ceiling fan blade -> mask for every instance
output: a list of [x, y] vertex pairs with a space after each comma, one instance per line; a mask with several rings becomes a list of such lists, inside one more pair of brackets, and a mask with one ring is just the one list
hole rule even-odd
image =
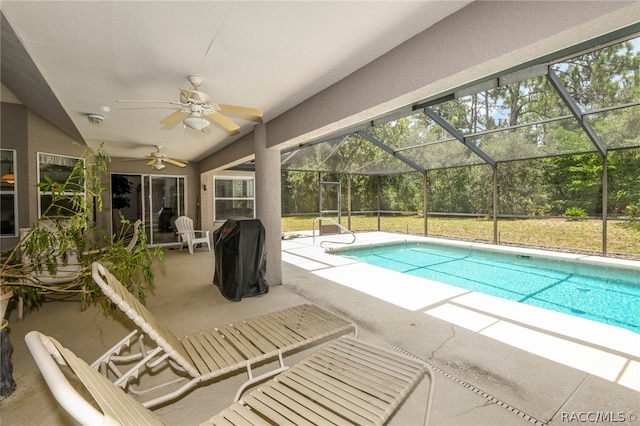
[[215, 111], [212, 112], [205, 115], [212, 120], [218, 125], [231, 135], [235, 134], [239, 132], [239, 126], [235, 123], [226, 117], [219, 113]]
[[210, 102], [210, 97], [208, 94], [194, 90], [184, 89], [179, 89], [181, 94], [181, 101], [183, 95], [185, 98], [189, 98], [199, 102], [206, 103]]
[[187, 163], [188, 162], [180, 160], [169, 158], [164, 158], [163, 161], [170, 164], [180, 167], [186, 167]]
[[177, 110], [171, 114], [160, 121], [160, 124], [166, 125], [174, 123], [182, 119], [188, 115], [188, 113], [183, 111], [184, 110]]
[[146, 165], [148, 166], [152, 166], [158, 161], [155, 158], [153, 159], [148, 161]]
[[159, 103], [172, 104], [176, 104], [181, 105], [181, 103], [174, 101], [153, 100], [116, 100], [117, 103]]
[[227, 114], [240, 118], [260, 123], [262, 122], [263, 114], [261, 110], [257, 108], [247, 107], [235, 105], [223, 104], [217, 104], [221, 111]]

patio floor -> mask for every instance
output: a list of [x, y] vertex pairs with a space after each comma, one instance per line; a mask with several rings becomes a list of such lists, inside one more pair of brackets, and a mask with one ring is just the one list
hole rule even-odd
[[[283, 285], [271, 287], [268, 294], [232, 302], [222, 297], [212, 282], [214, 267], [213, 252], [198, 250], [191, 256], [188, 251], [166, 250], [164, 263], [156, 265], [156, 291], [148, 297], [147, 307], [177, 335], [304, 303], [313, 303], [352, 319], [361, 327], [361, 338], [399, 347], [434, 365], [437, 371], [431, 425], [492, 425], [565, 424], [583, 413], [640, 413], [640, 393], [632, 388], [638, 380], [638, 335], [633, 333], [612, 339], [617, 346], [609, 347], [604, 341], [588, 342], [553, 329], [540, 338], [542, 325], [530, 323], [528, 317], [510, 318], [503, 305], [490, 312], [480, 312], [472, 299], [465, 308], [477, 315], [500, 317], [493, 332], [488, 334], [472, 329], [479, 317], [460, 311], [462, 304], [450, 302], [457, 294], [447, 294], [446, 288], [402, 301], [389, 299], [381, 289], [406, 285], [406, 278], [370, 272], [348, 262], [335, 265], [336, 260], [312, 245], [311, 238], [283, 241]], [[15, 309], [9, 315], [16, 392], [0, 402], [1, 422], [10, 425], [67, 425], [75, 423], [53, 400], [22, 339], [29, 330], [37, 330], [55, 337], [85, 360], [92, 361], [131, 329], [131, 324], [121, 314], [105, 315], [95, 305], [82, 312], [77, 302], [47, 302], [39, 309], [27, 313], [23, 321], [17, 321]], [[183, 398], [156, 411], [169, 425], [195, 425], [229, 405], [245, 374], [238, 374], [196, 389]], [[390, 425], [412, 425], [422, 422], [429, 381], [424, 380], [390, 420]], [[612, 365], [612, 357], [626, 358], [625, 367], [612, 379], [599, 367]], [[382, 233], [371, 233], [358, 239], [382, 241], [394, 236]], [[290, 364], [313, 352], [313, 348], [286, 358]], [[592, 356], [585, 361], [585, 353], [576, 350], [576, 345], [586, 346]], [[508, 334], [519, 336], [519, 345], [500, 337]], [[549, 350], [550, 337], [564, 343]], [[581, 365], [567, 366], [567, 359], [581, 359]], [[620, 417], [609, 416], [611, 423], [620, 423]]]

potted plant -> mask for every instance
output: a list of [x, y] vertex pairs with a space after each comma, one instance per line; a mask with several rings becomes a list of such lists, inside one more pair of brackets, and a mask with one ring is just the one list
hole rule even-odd
[[[51, 194], [51, 203], [29, 229], [21, 232], [19, 243], [13, 248], [2, 253], [2, 264], [0, 270], [0, 293], [12, 293], [28, 306], [38, 306], [47, 293], [77, 293], [83, 303], [101, 301], [102, 308], [110, 311], [111, 305], [102, 296], [99, 288], [91, 279], [91, 265], [95, 260], [107, 264], [114, 275], [142, 300], [153, 285], [152, 261], [155, 256], [162, 261], [162, 252], [159, 246], [152, 248], [147, 245], [144, 231], [140, 225], [137, 233], [138, 243], [130, 248], [126, 239], [121, 237], [126, 231], [115, 237], [105, 231], [99, 232], [93, 219], [95, 212], [103, 210], [102, 197], [106, 190], [102, 184], [102, 176], [108, 176], [110, 158], [101, 145], [96, 153], [86, 148], [82, 160], [78, 161], [66, 180], [60, 183], [45, 176], [37, 185], [40, 190]], [[135, 226], [121, 218], [124, 228]]]
[[4, 322], [5, 314], [7, 310], [10, 299], [13, 297], [13, 291], [9, 288], [2, 288], [0, 291], [0, 328], [5, 326]]

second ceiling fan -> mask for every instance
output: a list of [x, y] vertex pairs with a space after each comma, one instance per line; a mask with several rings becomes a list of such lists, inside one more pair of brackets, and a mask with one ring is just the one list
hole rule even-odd
[[186, 167], [189, 161], [179, 159], [171, 158], [161, 151], [162, 146], [156, 145], [156, 151], [151, 153], [143, 158], [137, 159], [138, 158], [124, 159], [124, 161], [147, 161], [147, 165], [156, 170], [161, 170], [165, 168], [165, 163], [171, 164], [178, 167]]
[[240, 128], [238, 124], [229, 119], [226, 115], [260, 123], [262, 120], [262, 111], [257, 108], [226, 104], [216, 103], [211, 101], [211, 97], [207, 94], [197, 90], [202, 82], [202, 78], [196, 75], [192, 75], [187, 78], [194, 88], [192, 90], [186, 89], [179, 89], [180, 93], [179, 101], [118, 100], [117, 102], [125, 103], [167, 103], [180, 106], [178, 110], [161, 120], [159, 124], [170, 125], [182, 119], [184, 125], [196, 130], [202, 131], [213, 122], [228, 133], [232, 135], [238, 133]]

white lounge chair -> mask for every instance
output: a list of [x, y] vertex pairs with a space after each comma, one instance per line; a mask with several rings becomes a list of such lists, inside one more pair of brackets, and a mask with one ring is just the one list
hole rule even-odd
[[[135, 247], [138, 242], [140, 229], [143, 223], [141, 219], [137, 219], [133, 224], [130, 223], [124, 224], [121, 222], [118, 223], [117, 230], [115, 234], [115, 238], [121, 238], [129, 241], [126, 247], [125, 247], [127, 251], [131, 252]], [[120, 220], [120, 217], [117, 218]]]
[[193, 220], [185, 216], [180, 216], [175, 220], [176, 232], [180, 236], [182, 243], [181, 249], [185, 243], [188, 247], [190, 254], [193, 254], [193, 248], [199, 244], [206, 244], [209, 251], [211, 251], [209, 231], [198, 230], [194, 230]]
[[[283, 359], [284, 353], [305, 347], [352, 332], [357, 333], [355, 324], [313, 305], [306, 304], [202, 331], [179, 338], [159, 322], [145, 306], [137, 299], [101, 264], [93, 263], [92, 277], [106, 296], [134, 322], [137, 327], [92, 364], [93, 368], [98, 369], [107, 377], [114, 377], [114, 383], [135, 395], [144, 395], [172, 386], [171, 390], [158, 397], [144, 402], [144, 406], [151, 407], [175, 399], [199, 384], [212, 381], [221, 375], [246, 370], [249, 378], [238, 391], [236, 399], [247, 386], [286, 369]], [[154, 386], [145, 385], [144, 374], [153, 372], [168, 364], [175, 373], [167, 382]], [[256, 363], [279, 359], [279, 368], [254, 378], [251, 369]], [[135, 378], [140, 384], [135, 386], [129, 381]], [[156, 346], [148, 348], [145, 344], [150, 342]]]
[[[425, 374], [431, 376], [424, 425], [429, 421], [434, 386], [432, 370], [421, 361], [403, 354], [348, 337], [343, 337], [333, 341], [306, 359], [253, 390], [242, 399], [205, 421], [202, 425], [304, 425], [383, 424], [388, 420]], [[33, 357], [55, 398], [66, 411], [82, 425], [103, 425], [164, 424], [160, 418], [106, 379], [54, 339], [32, 330], [24, 337]], [[60, 369], [64, 364], [68, 366], [95, 401], [97, 407], [85, 399], [70, 383]]]

